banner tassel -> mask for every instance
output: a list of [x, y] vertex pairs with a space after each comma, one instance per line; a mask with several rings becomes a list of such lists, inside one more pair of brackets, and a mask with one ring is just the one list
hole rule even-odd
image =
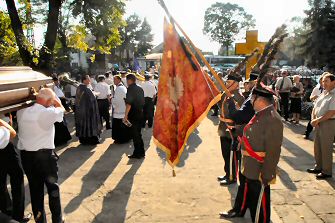
[[175, 177], [176, 177], [176, 173], [174, 167], [172, 171], [172, 176]]

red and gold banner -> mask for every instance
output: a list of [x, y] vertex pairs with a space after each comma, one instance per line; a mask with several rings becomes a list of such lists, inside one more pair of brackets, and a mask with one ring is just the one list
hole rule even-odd
[[182, 41], [172, 24], [165, 21], [164, 26], [164, 50], [160, 75], [158, 91], [158, 99], [154, 122], [154, 127], [153, 134], [155, 142], [160, 149], [164, 150], [167, 154], [167, 160], [171, 166], [175, 166], [178, 162], [189, 136], [200, 123], [202, 119], [206, 116], [211, 107], [219, 101], [221, 96], [219, 91], [206, 73], [201, 68], [197, 60], [188, 47]]

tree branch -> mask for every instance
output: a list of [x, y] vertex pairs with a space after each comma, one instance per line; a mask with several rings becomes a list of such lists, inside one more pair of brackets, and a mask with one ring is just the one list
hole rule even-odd
[[19, 17], [17, 9], [14, 0], [6, 0], [7, 9], [11, 20], [11, 24], [16, 40], [16, 42], [19, 48], [19, 52], [24, 65], [29, 66], [30, 66], [34, 69], [36, 67], [33, 61], [33, 55], [31, 51], [29, 49], [29, 44], [24, 34], [22, 26], [22, 23]]

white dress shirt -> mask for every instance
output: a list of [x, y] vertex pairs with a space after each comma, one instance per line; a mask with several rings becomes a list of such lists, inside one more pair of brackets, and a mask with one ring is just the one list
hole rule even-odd
[[122, 77], [121, 80], [124, 86], [127, 87], [128, 87], [126, 77]]
[[60, 87], [55, 85], [54, 87], [54, 91], [58, 98], [64, 98], [65, 96], [61, 88]]
[[[288, 77], [279, 77], [275, 85], [276, 88], [279, 92], [284, 93], [290, 92], [290, 91], [293, 86], [293, 84], [290, 78]], [[281, 86], [282, 84], [282, 88]]]
[[17, 113], [18, 129], [19, 129], [18, 134], [19, 141], [18, 142], [18, 149], [22, 150], [31, 151], [37, 151], [41, 149], [55, 149], [54, 140], [55, 133], [54, 122], [63, 122], [64, 109], [62, 108], [49, 107], [47, 108], [37, 103], [32, 106], [18, 111]]
[[91, 88], [94, 89], [97, 83], [96, 79], [94, 78], [90, 78], [91, 83], [89, 84], [93, 87]]
[[106, 84], [110, 86], [113, 85], [114, 85], [114, 81], [113, 78], [110, 77], [105, 79]]
[[127, 88], [122, 84], [120, 84], [116, 87], [115, 91], [114, 96], [112, 100], [113, 112], [113, 118], [119, 119], [123, 119], [125, 115], [126, 105], [125, 100], [127, 92]]
[[[320, 85], [321, 84], [317, 84], [313, 89], [311, 94], [310, 97], [311, 98], [316, 97], [314, 96], [318, 96], [319, 97], [322, 93], [324, 91], [320, 90], [322, 89]], [[314, 103], [316, 100], [315, 98]]]
[[97, 83], [94, 89], [95, 92], [99, 93], [97, 97], [97, 99], [106, 99], [111, 95], [111, 91], [110, 87], [107, 83], [103, 82], [98, 82], [100, 83]]
[[144, 97], [154, 98], [154, 96], [155, 96], [157, 92], [155, 86], [152, 81], [146, 81], [141, 85], [143, 86], [141, 86], [144, 92]]
[[76, 95], [77, 87], [76, 87], [72, 85], [70, 87], [71, 97], [75, 97]]
[[0, 149], [4, 149], [8, 144], [10, 140], [10, 132], [6, 127], [2, 126], [0, 128]]

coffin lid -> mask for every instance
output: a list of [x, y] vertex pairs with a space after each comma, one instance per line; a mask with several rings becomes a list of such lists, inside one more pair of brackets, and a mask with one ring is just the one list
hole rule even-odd
[[0, 91], [12, 90], [25, 87], [31, 87], [38, 83], [40, 85], [41, 85], [52, 82], [51, 78], [39, 72], [32, 70], [32, 68], [24, 66], [16, 66], [14, 67], [0, 67]]

